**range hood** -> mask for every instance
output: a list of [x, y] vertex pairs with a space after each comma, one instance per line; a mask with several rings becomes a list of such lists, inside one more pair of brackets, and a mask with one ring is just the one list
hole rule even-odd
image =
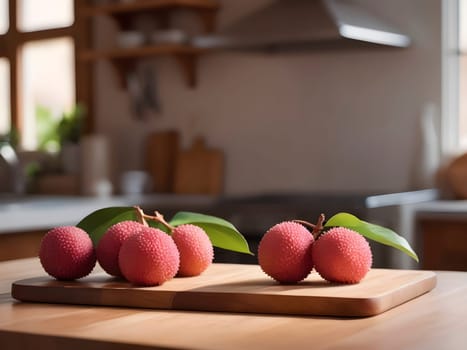
[[348, 0], [277, 0], [270, 4], [236, 22], [224, 30], [212, 35], [197, 37], [193, 39], [193, 46], [204, 48], [268, 50], [291, 50], [362, 47], [397, 47], [402, 48], [410, 46], [410, 38], [389, 25], [382, 20], [372, 15], [360, 5]]

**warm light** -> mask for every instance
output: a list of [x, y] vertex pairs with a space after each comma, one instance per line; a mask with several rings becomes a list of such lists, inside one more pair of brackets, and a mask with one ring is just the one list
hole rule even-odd
[[22, 141], [22, 146], [26, 149], [32, 150], [37, 148], [38, 144], [38, 132], [37, 111], [38, 107], [45, 107], [52, 117], [56, 120], [60, 119], [63, 112], [70, 111], [75, 102], [74, 59], [74, 50], [72, 38], [61, 38], [48, 40], [36, 41], [25, 44], [22, 52], [23, 74], [23, 94], [22, 105], [24, 122], [23, 123], [24, 127]]
[[40, 30], [52, 28], [66, 27], [72, 25], [74, 20], [73, 0], [18, 0], [18, 7], [19, 13], [18, 24], [19, 30], [27, 32], [28, 31]]
[[460, 31], [459, 38], [459, 47], [462, 52], [465, 53], [467, 52], [467, 8], [466, 1], [459, 1], [459, 33]]
[[10, 92], [9, 85], [10, 81], [9, 76], [9, 61], [5, 58], [0, 58], [0, 134], [7, 134], [10, 130], [10, 112], [11, 114], [10, 105]]
[[467, 149], [467, 54], [467, 8], [466, 1], [459, 1], [459, 47], [461, 54], [459, 61], [459, 122], [458, 127], [459, 147], [464, 150]]
[[8, 31], [9, 23], [8, 0], [0, 0], [0, 34], [4, 34]]

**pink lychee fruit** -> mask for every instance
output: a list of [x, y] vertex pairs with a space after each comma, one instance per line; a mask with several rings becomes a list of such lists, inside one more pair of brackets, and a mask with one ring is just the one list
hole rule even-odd
[[97, 260], [102, 268], [109, 274], [114, 276], [121, 277], [123, 276], [120, 269], [118, 259], [119, 252], [123, 241], [132, 235], [137, 233], [145, 226], [135, 221], [122, 221], [111, 226], [102, 237], [99, 242], [96, 250]]
[[74, 280], [88, 275], [93, 269], [96, 263], [96, 256], [92, 241], [87, 233], [83, 230], [74, 226], [62, 226], [50, 230], [43, 238], [40, 245], [39, 256], [41, 264], [47, 273], [59, 280]]
[[312, 234], [302, 225], [298, 223], [290, 221], [286, 221], [278, 224], [269, 229], [262, 238], [258, 247], [258, 261], [263, 271], [272, 278], [281, 283], [296, 283], [306, 278], [313, 268], [313, 264], [311, 254], [311, 247], [314, 240]]
[[213, 246], [208, 236], [204, 230], [196, 225], [189, 224], [185, 224], [176, 227], [172, 232], [172, 237], [180, 253], [180, 267], [177, 275], [183, 277], [195, 276], [199, 275], [209, 267], [213, 260], [214, 254]]
[[335, 227], [320, 236], [313, 245], [312, 250], [313, 259], [316, 271], [327, 281], [341, 283], [357, 283], [362, 280], [370, 269], [372, 264], [372, 255], [369, 243], [362, 235], [352, 230], [341, 227]]
[[179, 269], [180, 259], [178, 250], [172, 238], [167, 234], [161, 230], [149, 227], [143, 227], [140, 232], [130, 236], [122, 243], [119, 255], [119, 266], [124, 277], [129, 281], [136, 285], [149, 286], [160, 285], [174, 277]]

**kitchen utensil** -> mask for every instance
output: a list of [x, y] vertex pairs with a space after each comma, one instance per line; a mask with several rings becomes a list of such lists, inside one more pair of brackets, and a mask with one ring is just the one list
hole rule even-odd
[[174, 278], [160, 286], [152, 287], [136, 288], [127, 282], [113, 278], [103, 272], [97, 273], [78, 281], [58, 281], [46, 276], [14, 282], [12, 286], [12, 296], [20, 301], [108, 306], [207, 311], [303, 315], [315, 315], [361, 317], [376, 315], [426, 293], [436, 286], [436, 274], [429, 271], [406, 270], [372, 269], [359, 284], [335, 284], [326, 282], [318, 274], [313, 273], [303, 282], [293, 285], [278, 284], [264, 274], [258, 265], [213, 264], [202, 275], [191, 278]]

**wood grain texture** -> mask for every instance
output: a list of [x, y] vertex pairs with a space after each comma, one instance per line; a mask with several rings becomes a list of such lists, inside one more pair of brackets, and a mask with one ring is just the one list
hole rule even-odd
[[47, 230], [42, 230], [40, 231], [14, 232], [0, 234], [0, 261], [10, 260], [37, 256], [39, 251], [40, 243]]
[[180, 138], [178, 132], [174, 130], [165, 131], [153, 132], [147, 136], [145, 160], [146, 162], [146, 168], [152, 179], [153, 191], [156, 192], [168, 193], [173, 192], [174, 186], [175, 165], [179, 150], [179, 140]]
[[12, 286], [12, 296], [18, 300], [38, 302], [93, 305], [100, 306], [116, 306], [163, 309], [279, 314], [359, 317], [376, 315], [414, 298], [434, 288], [436, 281], [435, 273], [427, 271], [413, 271], [373, 269], [361, 283], [352, 285], [330, 284], [314, 273], [301, 283], [294, 285], [280, 285], [268, 278], [257, 265], [215, 264], [200, 276], [189, 278], [176, 278], [156, 287], [135, 287], [125, 281], [114, 279], [103, 273], [93, 275], [82, 280], [69, 282], [57, 281], [47, 277], [33, 278], [15, 282]]
[[197, 138], [190, 149], [181, 151], [178, 155], [176, 164], [175, 181], [175, 193], [184, 194], [205, 194], [218, 195], [223, 191], [224, 169], [224, 153], [220, 150], [206, 147], [204, 138]]
[[422, 244], [422, 253], [421, 262], [424, 269], [467, 271], [467, 220], [460, 218], [449, 218], [423, 217], [417, 219], [417, 228]]
[[16, 280], [44, 275], [38, 259], [25, 259], [0, 263], [0, 342], [2, 350], [17, 349], [53, 350], [58, 349], [184, 349], [212, 350], [217, 349], [341, 349], [378, 350], [409, 349], [462, 349], [467, 342], [467, 319], [467, 272], [437, 272], [437, 286], [430, 292], [374, 317], [364, 318], [309, 317], [298, 316], [174, 311], [111, 307], [86, 306], [16, 302], [10, 295], [11, 283]]

